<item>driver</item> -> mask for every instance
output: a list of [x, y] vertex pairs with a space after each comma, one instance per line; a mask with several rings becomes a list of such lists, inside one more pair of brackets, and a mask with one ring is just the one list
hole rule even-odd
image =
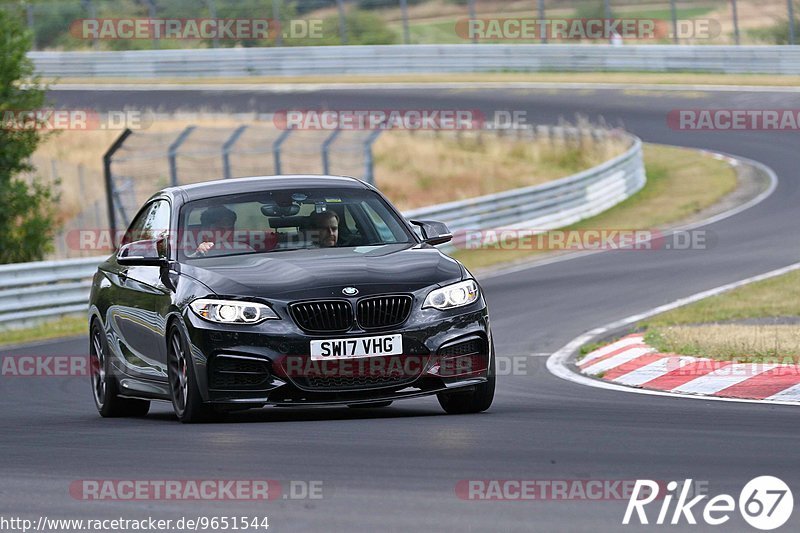
[[326, 210], [322, 212], [316, 212], [310, 215], [310, 226], [311, 230], [310, 235], [313, 245], [320, 247], [336, 247], [339, 236], [339, 216], [333, 211]]

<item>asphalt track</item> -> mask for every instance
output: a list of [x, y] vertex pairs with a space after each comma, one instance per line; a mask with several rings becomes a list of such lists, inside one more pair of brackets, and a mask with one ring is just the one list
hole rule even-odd
[[[371, 412], [342, 409], [302, 410], [270, 409], [240, 414], [221, 425], [180, 426], [166, 404], [156, 405], [149, 417], [141, 420], [103, 420], [95, 413], [87, 380], [76, 378], [3, 378], [0, 382], [0, 515], [88, 518], [268, 515], [273, 531], [543, 531], [688, 530], [753, 531], [735, 511], [725, 526], [621, 526], [626, 501], [463, 501], [454, 492], [459, 479], [501, 479], [700, 480], [708, 483], [709, 493], [737, 495], [748, 480], [759, 475], [777, 475], [800, 493], [799, 412], [793, 407], [700, 401], [629, 394], [586, 387], [559, 379], [546, 372], [543, 356], [533, 356], [522, 375], [500, 375], [495, 403], [487, 414], [464, 416], [444, 416], [434, 399], [414, 400]], [[272, 111], [288, 108], [465, 108], [526, 110], [533, 121], [550, 122], [579, 113], [618, 122], [647, 141], [705, 148], [759, 160], [774, 169], [780, 180], [777, 191], [758, 206], [707, 227], [718, 237], [711, 250], [614, 252], [591, 255], [482, 280], [490, 304], [498, 354], [510, 356], [552, 353], [581, 332], [669, 301], [796, 262], [800, 253], [797, 132], [688, 133], [668, 129], [666, 113], [674, 108], [795, 108], [800, 97], [783, 93], [651, 93], [610, 90], [400, 90], [359, 92], [344, 90], [288, 94], [189, 92], [52, 92], [57, 105], [114, 109], [159, 104], [163, 110], [198, 108], [237, 111]], [[324, 499], [268, 502], [84, 502], [73, 499], [68, 490], [72, 480], [87, 479], [233, 479], [322, 480]], [[85, 338], [11, 350], [13, 354], [85, 354]], [[783, 530], [799, 530], [800, 514], [797, 510]]]

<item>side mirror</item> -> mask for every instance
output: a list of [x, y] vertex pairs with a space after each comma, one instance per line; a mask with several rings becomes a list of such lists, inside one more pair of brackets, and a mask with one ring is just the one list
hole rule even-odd
[[163, 266], [168, 264], [167, 258], [159, 251], [163, 242], [159, 240], [145, 240], [132, 242], [121, 246], [116, 256], [117, 261], [120, 265], [141, 266]]
[[427, 220], [410, 220], [411, 224], [418, 226], [421, 230], [424, 242], [433, 245], [443, 244], [452, 240], [453, 236], [447, 226], [442, 222]]

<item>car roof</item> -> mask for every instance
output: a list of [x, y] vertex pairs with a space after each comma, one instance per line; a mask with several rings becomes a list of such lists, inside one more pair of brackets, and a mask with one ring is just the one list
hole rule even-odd
[[278, 175], [276, 176], [262, 176], [217, 180], [184, 185], [165, 189], [160, 192], [175, 195], [183, 195], [186, 201], [190, 201], [234, 194], [301, 187], [311, 188], [316, 187], [331, 187], [361, 189], [368, 188], [366, 184], [356, 178], [343, 176], [315, 175]]

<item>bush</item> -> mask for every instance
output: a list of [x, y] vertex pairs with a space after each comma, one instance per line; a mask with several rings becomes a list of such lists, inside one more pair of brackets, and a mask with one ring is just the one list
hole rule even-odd
[[[56, 195], [39, 180], [29, 184], [18, 177], [20, 173], [33, 170], [28, 161], [43, 137], [37, 129], [21, 130], [0, 127], [0, 217], [0, 263], [21, 262], [39, 260], [51, 249], [53, 236], [56, 230], [55, 215]], [[44, 92], [34, 74], [33, 65], [26, 55], [32, 44], [31, 36], [17, 17], [0, 10], [0, 72], [0, 117], [7, 112], [41, 109], [45, 101]], [[26, 82], [25, 88], [20, 88], [20, 82]]]

